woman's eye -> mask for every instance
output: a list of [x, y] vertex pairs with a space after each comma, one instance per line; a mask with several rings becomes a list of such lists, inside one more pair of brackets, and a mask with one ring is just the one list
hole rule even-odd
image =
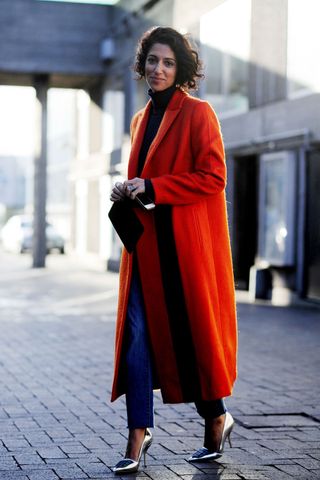
[[174, 63], [169, 61], [166, 61], [165, 64], [166, 67], [173, 67], [174, 65]]
[[153, 58], [148, 58], [147, 60], [149, 64], [154, 64], [155, 63], [155, 59]]

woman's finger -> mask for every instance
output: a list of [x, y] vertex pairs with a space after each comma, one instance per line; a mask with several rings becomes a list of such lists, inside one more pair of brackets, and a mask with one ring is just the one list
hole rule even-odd
[[118, 183], [113, 187], [112, 192], [116, 195], [118, 195], [124, 198], [125, 196], [125, 188], [122, 184]]
[[118, 182], [114, 185], [113, 189], [117, 189], [116, 190], [124, 193], [125, 187], [125, 185], [123, 183], [119, 182]]
[[135, 197], [139, 194], [144, 193], [145, 190], [144, 185], [141, 185], [135, 189], [135, 190], [131, 192], [131, 198], [134, 199], [135, 199]]
[[137, 194], [142, 193], [145, 191], [145, 184], [144, 179], [142, 179], [137, 177], [135, 178], [124, 182], [125, 190], [126, 195], [130, 198], [133, 199], [135, 198]]
[[123, 188], [122, 184], [116, 184], [113, 188], [110, 196], [110, 200], [113, 201], [117, 201], [124, 200], [126, 196], [124, 192], [124, 186]]
[[124, 199], [125, 198], [112, 194], [110, 196], [110, 200], [114, 202], [119, 201], [123, 201]]

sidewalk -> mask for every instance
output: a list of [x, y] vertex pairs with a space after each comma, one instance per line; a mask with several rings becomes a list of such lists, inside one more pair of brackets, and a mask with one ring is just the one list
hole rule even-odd
[[[125, 406], [123, 399], [109, 403], [113, 362], [113, 344], [118, 275], [80, 265], [78, 259], [55, 255], [48, 257], [48, 268], [44, 270], [31, 270], [28, 256], [7, 255], [0, 252], [1, 271], [0, 286], [0, 480], [99, 480], [115, 478], [110, 468], [121, 458], [126, 442]], [[227, 445], [221, 460], [197, 466], [189, 464], [186, 460], [193, 451], [202, 445], [202, 423], [192, 405], [163, 405], [157, 392], [155, 439], [148, 456], [148, 467], [140, 470], [139, 474], [119, 478], [165, 480], [213, 480], [320, 479], [320, 383], [319, 378], [320, 310], [309, 308], [292, 309], [250, 305], [242, 303], [238, 305], [239, 323], [239, 376], [233, 396], [226, 403], [237, 422], [232, 436], [233, 449]]]

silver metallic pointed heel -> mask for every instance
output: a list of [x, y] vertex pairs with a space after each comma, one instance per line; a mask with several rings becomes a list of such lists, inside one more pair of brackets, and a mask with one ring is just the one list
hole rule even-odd
[[134, 473], [138, 471], [141, 458], [143, 453], [144, 459], [144, 467], [147, 467], [146, 460], [146, 454], [153, 441], [153, 437], [151, 432], [147, 427], [144, 439], [140, 449], [139, 455], [137, 461], [129, 458], [124, 458], [117, 463], [115, 467], [113, 467], [112, 471], [117, 474], [121, 474]]
[[231, 433], [234, 426], [234, 420], [232, 416], [229, 412], [226, 412], [225, 420], [222, 434], [221, 438], [220, 445], [217, 451], [212, 451], [204, 447], [201, 448], [195, 452], [193, 454], [188, 460], [190, 462], [205, 462], [217, 459], [221, 457], [223, 453], [226, 440], [228, 439], [230, 447], [232, 447], [231, 440]]
[[144, 467], [147, 467], [146, 457], [147, 449], [145, 449], [143, 453], [144, 455]]

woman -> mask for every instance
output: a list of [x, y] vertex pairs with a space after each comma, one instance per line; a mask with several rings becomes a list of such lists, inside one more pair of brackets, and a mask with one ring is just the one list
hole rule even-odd
[[[139, 42], [135, 70], [147, 82], [151, 99], [145, 108], [134, 116], [131, 128], [132, 146], [128, 170], [128, 180], [114, 186], [110, 199], [132, 209], [143, 226], [143, 232], [131, 254], [124, 248], [120, 271], [120, 286], [116, 338], [115, 367], [112, 401], [126, 393], [129, 435], [125, 458], [113, 468], [117, 474], [137, 471], [141, 456], [151, 445], [152, 437], [149, 427], [153, 427], [153, 388], [160, 388], [164, 403], [195, 402], [198, 413], [205, 419], [204, 445], [190, 457], [190, 461], [207, 461], [221, 456], [226, 438], [230, 437], [233, 424], [232, 416], [226, 410], [223, 398], [231, 394], [236, 375], [236, 346], [237, 342], [233, 276], [227, 222], [225, 195], [226, 172], [223, 145], [218, 121], [208, 102], [191, 97], [186, 90], [196, 88], [196, 82], [201, 76], [199, 59], [186, 37], [171, 28], [157, 27], [145, 33]], [[153, 210], [142, 209], [135, 200], [144, 192], [155, 205]]]

